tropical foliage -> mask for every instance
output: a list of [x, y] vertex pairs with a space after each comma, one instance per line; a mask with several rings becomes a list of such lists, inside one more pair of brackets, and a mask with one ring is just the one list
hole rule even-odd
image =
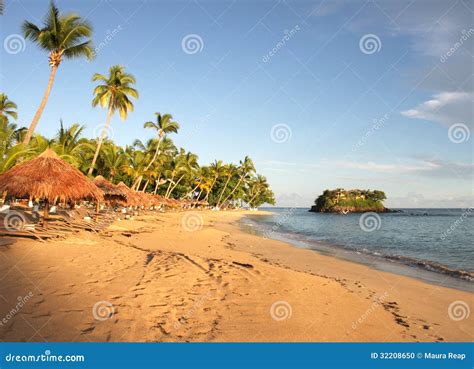
[[61, 14], [53, 2], [51, 2], [42, 26], [39, 26], [29, 21], [25, 21], [22, 26], [24, 37], [36, 43], [39, 48], [45, 50], [49, 56], [50, 74], [48, 84], [38, 109], [32, 121], [24, 138], [24, 143], [28, 144], [40, 119], [49, 97], [54, 81], [57, 69], [64, 57], [70, 59], [83, 57], [92, 58], [93, 52], [91, 41], [92, 27], [83, 19], [74, 13], [70, 13], [65, 15]]
[[138, 140], [124, 147], [116, 144], [107, 137], [112, 117], [116, 112], [123, 121], [134, 108], [132, 100], [139, 97], [134, 76], [126, 71], [122, 65], [111, 66], [107, 75], [95, 73], [91, 81], [97, 83], [93, 90], [92, 107], [99, 106], [107, 110], [106, 120], [99, 138], [95, 139], [84, 137], [85, 126], [77, 123], [66, 126], [60, 120], [58, 132], [51, 139], [34, 132], [49, 96], [57, 69], [64, 58], [92, 57], [91, 37], [92, 27], [77, 14], [62, 14], [52, 1], [43, 25], [38, 26], [28, 21], [23, 22], [23, 35], [48, 52], [51, 70], [49, 83], [40, 106], [28, 128], [17, 126], [17, 106], [5, 93], [0, 93], [0, 173], [23, 161], [36, 157], [50, 147], [63, 159], [89, 175], [100, 175], [114, 183], [123, 182], [137, 191], [159, 194], [167, 198], [184, 199], [207, 202], [212, 206], [222, 208], [239, 206], [245, 203], [253, 207], [266, 203], [274, 204], [274, 196], [265, 178], [257, 173], [251, 158], [247, 156], [237, 164], [227, 163], [217, 160], [206, 166], [200, 165], [196, 154], [175, 145], [170, 136], [179, 132], [180, 124], [168, 113], [155, 113], [155, 118], [144, 123], [143, 128], [153, 136], [145, 142]]
[[[49, 147], [63, 159], [72, 164], [85, 173], [89, 171], [94, 155], [98, 152], [93, 174], [102, 176], [114, 183], [123, 182], [139, 191], [159, 194], [168, 198], [198, 200], [207, 201], [211, 206], [228, 207], [236, 207], [245, 203], [252, 207], [256, 207], [265, 203], [274, 204], [274, 197], [265, 177], [256, 173], [252, 160], [248, 157], [243, 158], [238, 165], [217, 160], [206, 166], [199, 166], [197, 155], [182, 148], [177, 148], [167, 133], [178, 131], [179, 124], [174, 122], [175, 129], [161, 133], [159, 128], [156, 135], [145, 143], [137, 139], [132, 145], [121, 147], [105, 137], [98, 150], [100, 139], [91, 139], [83, 136], [85, 126], [75, 123], [66, 127], [60, 120], [58, 132], [50, 139], [34, 133], [29, 145], [24, 145], [23, 138], [26, 128], [18, 128], [14, 122], [16, 114], [6, 114], [2, 111], [0, 127], [0, 173], [10, 168], [21, 161], [36, 157]], [[150, 126], [148, 121], [145, 126]]]
[[108, 110], [106, 121], [102, 129], [101, 133], [91, 165], [88, 174], [92, 174], [95, 165], [103, 142], [108, 132], [111, 119], [114, 113], [118, 111], [121, 119], [125, 120], [129, 112], [133, 111], [134, 107], [131, 98], [138, 99], [138, 93], [136, 89], [132, 87], [136, 82], [135, 78], [130, 74], [125, 72], [124, 67], [119, 65], [115, 65], [110, 68], [108, 77], [98, 73], [93, 75], [92, 80], [101, 82], [94, 90], [94, 96], [92, 103], [92, 107], [100, 106]]
[[378, 211], [386, 211], [385, 207], [383, 205], [383, 201], [386, 199], [385, 192], [376, 190], [372, 191], [368, 190], [362, 190], [356, 189], [347, 191], [341, 188], [333, 190], [325, 190], [315, 201], [312, 211], [321, 212], [355, 212]]

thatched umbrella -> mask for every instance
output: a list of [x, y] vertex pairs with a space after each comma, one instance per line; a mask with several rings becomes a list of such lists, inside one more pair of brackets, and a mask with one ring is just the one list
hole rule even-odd
[[37, 157], [33, 159], [19, 164], [0, 175], [0, 193], [6, 192], [16, 197], [27, 197], [34, 196], [46, 201], [44, 219], [46, 219], [49, 208], [49, 204], [53, 203], [57, 199], [64, 202], [73, 202], [85, 199], [90, 199], [98, 202], [103, 199], [103, 193], [97, 186], [76, 168], [59, 158], [53, 150], [48, 149]]
[[125, 183], [121, 182], [116, 186], [124, 193], [125, 193], [127, 200], [127, 204], [130, 206], [139, 206], [140, 204], [140, 199], [137, 195], [137, 193], [128, 187]]
[[96, 186], [103, 191], [105, 200], [111, 202], [126, 202], [127, 196], [125, 192], [118, 186], [108, 181], [103, 177], [99, 175], [95, 177], [93, 181]]
[[153, 196], [155, 200], [155, 204], [158, 205], [166, 205], [166, 200], [163, 196], [157, 194], [153, 195]]

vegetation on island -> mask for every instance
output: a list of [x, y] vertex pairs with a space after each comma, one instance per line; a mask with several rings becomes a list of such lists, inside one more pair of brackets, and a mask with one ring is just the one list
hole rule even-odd
[[49, 53], [50, 76], [47, 88], [39, 107], [28, 128], [18, 126], [18, 105], [0, 91], [0, 174], [21, 162], [38, 156], [50, 147], [59, 157], [91, 176], [101, 176], [116, 184], [122, 181], [134, 190], [162, 195], [166, 198], [200, 200], [218, 208], [235, 207], [245, 204], [255, 208], [265, 203], [274, 204], [274, 195], [265, 177], [257, 173], [252, 159], [247, 156], [236, 164], [216, 160], [208, 165], [200, 165], [196, 154], [176, 146], [169, 135], [178, 133], [181, 125], [169, 114], [155, 113], [155, 118], [140, 124], [153, 136], [146, 141], [136, 140], [131, 145], [119, 146], [107, 137], [112, 116], [117, 113], [123, 121], [133, 109], [133, 100], [139, 99], [139, 92], [135, 89], [136, 79], [120, 65], [111, 66], [107, 75], [96, 73], [91, 78], [96, 84], [95, 88], [91, 85], [91, 105], [105, 108], [108, 112], [99, 138], [84, 138], [85, 125], [74, 123], [66, 127], [61, 120], [55, 137], [48, 138], [38, 134], [35, 130], [48, 100], [58, 66], [63, 58], [92, 57], [92, 27], [78, 15], [72, 13], [63, 15], [52, 1], [42, 27], [25, 20], [23, 27], [24, 36]]
[[386, 198], [384, 191], [374, 190], [361, 190], [357, 189], [351, 190], [345, 190], [341, 188], [333, 190], [325, 190], [316, 200], [310, 211], [315, 212], [345, 213], [356, 212], [366, 212], [370, 211], [375, 212], [385, 212], [390, 211], [384, 207], [383, 202]]

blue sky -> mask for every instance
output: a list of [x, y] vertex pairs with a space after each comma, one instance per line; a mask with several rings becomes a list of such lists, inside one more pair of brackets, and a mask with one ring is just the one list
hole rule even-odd
[[[65, 60], [60, 66], [48, 104], [38, 126], [38, 132], [48, 136], [55, 135], [61, 117], [67, 125], [78, 122], [87, 126], [86, 135], [96, 135], [105, 119], [105, 110], [91, 107], [93, 84], [90, 77], [96, 72], [105, 73], [112, 64], [121, 64], [136, 77], [140, 98], [135, 104], [135, 110], [124, 123], [116, 116], [112, 123], [114, 141], [123, 145], [152, 137], [152, 132], [143, 129], [143, 122], [154, 119], [154, 112], [171, 113], [183, 128], [173, 138], [177, 144], [197, 153], [202, 165], [217, 159], [236, 162], [248, 154], [253, 158], [259, 172], [267, 176], [281, 206], [308, 206], [323, 189], [336, 187], [382, 189], [388, 196], [387, 205], [395, 207], [465, 207], [473, 205], [473, 75], [474, 31], [472, 2], [465, 1], [151, 1], [57, 1], [62, 12], [75, 11], [92, 22], [97, 56], [93, 61]], [[7, 0], [1, 27], [1, 90], [19, 105], [19, 124], [28, 126], [42, 97], [49, 73], [46, 55], [30, 42], [18, 39], [23, 19], [40, 23], [48, 5], [47, 1]]]

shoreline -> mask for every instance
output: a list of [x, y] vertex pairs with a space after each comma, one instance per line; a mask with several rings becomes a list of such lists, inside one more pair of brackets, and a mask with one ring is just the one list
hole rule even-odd
[[[467, 292], [474, 292], [474, 284], [473, 273], [460, 270], [453, 270], [443, 265], [425, 260], [412, 259], [407, 257], [399, 256], [393, 256], [367, 252], [355, 249], [349, 249], [342, 245], [318, 241], [305, 238], [298, 233], [280, 232], [276, 231], [271, 233], [271, 239], [289, 244], [298, 249], [306, 249], [311, 250], [325, 256], [331, 257], [369, 267], [369, 268], [404, 276], [437, 286], [451, 288]], [[262, 237], [266, 237], [264, 230], [258, 227], [262, 226], [251, 218], [260, 214], [250, 214], [239, 221], [243, 231]], [[245, 223], [246, 218], [253, 223]]]
[[456, 302], [472, 303], [473, 295], [467, 292], [431, 285], [406, 277], [375, 270], [365, 266], [295, 247], [285, 243], [248, 234], [240, 229], [237, 221], [252, 211], [191, 211], [140, 216], [132, 220], [116, 222], [100, 234], [83, 232], [63, 240], [54, 240], [46, 244], [19, 239], [13, 244], [0, 248], [0, 273], [5, 276], [0, 291], [6, 302], [0, 306], [0, 316], [6, 317], [21, 296], [33, 296], [5, 323], [0, 324], [0, 338], [5, 341], [144, 341], [177, 342], [200, 341], [235, 342], [359, 342], [392, 341], [403, 342], [472, 341], [472, 315], [453, 321], [448, 310]]

